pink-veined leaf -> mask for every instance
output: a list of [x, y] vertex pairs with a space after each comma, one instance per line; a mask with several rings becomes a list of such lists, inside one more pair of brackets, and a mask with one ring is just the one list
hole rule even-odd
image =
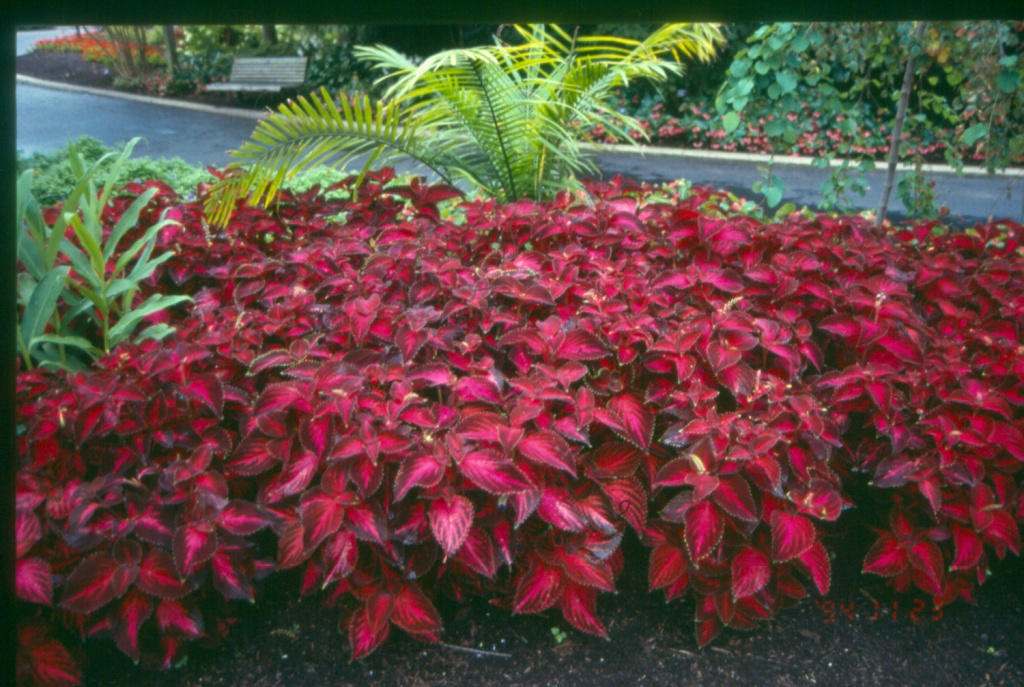
[[555, 358], [560, 360], [581, 361], [595, 360], [611, 354], [597, 336], [585, 330], [577, 328], [567, 333], [562, 342], [555, 353]]
[[769, 581], [771, 576], [771, 564], [767, 556], [758, 549], [751, 547], [746, 547], [738, 552], [733, 558], [731, 566], [731, 586], [732, 598], [736, 600], [754, 595], [763, 589]]
[[174, 534], [172, 550], [176, 566], [180, 576], [184, 578], [192, 574], [195, 568], [211, 558], [218, 547], [218, 538], [215, 531], [211, 531], [193, 524], [186, 524], [178, 527]]
[[194, 609], [189, 609], [179, 601], [173, 600], [163, 600], [157, 605], [156, 614], [158, 625], [162, 633], [195, 639], [201, 636], [204, 630], [201, 615]]
[[654, 421], [650, 411], [635, 397], [629, 394], [622, 394], [611, 399], [606, 409], [594, 409], [594, 418], [611, 429], [623, 439], [645, 451], [649, 449], [653, 433]]
[[912, 545], [907, 552], [907, 558], [910, 563], [921, 575], [915, 578], [919, 583], [924, 580], [925, 584], [921, 586], [924, 591], [933, 594], [941, 594], [943, 587], [943, 572], [944, 564], [942, 552], [938, 545], [930, 540], [925, 539]]
[[684, 552], [669, 543], [660, 543], [653, 547], [650, 554], [649, 575], [649, 587], [651, 591], [665, 587], [674, 583], [688, 571], [688, 561]]
[[776, 509], [771, 513], [772, 543], [772, 556], [774, 561], [780, 563], [788, 561], [802, 554], [816, 542], [816, 534], [813, 524], [803, 516]]
[[738, 474], [720, 476], [718, 487], [711, 496], [715, 503], [731, 516], [750, 522], [757, 522], [760, 518], [757, 506], [748, 483], [745, 478]]
[[42, 526], [35, 512], [28, 508], [18, 508], [16, 512], [15, 524], [16, 558], [20, 558], [26, 555], [34, 544], [42, 538]]
[[456, 555], [458, 560], [482, 576], [492, 579], [496, 573], [499, 565], [498, 555], [491, 537], [479, 528], [473, 528]]
[[245, 568], [244, 558], [232, 555], [222, 549], [218, 550], [211, 559], [211, 565], [214, 587], [227, 599], [235, 599], [249, 601], [250, 603], [254, 601], [254, 590]]
[[[597, 469], [607, 475], [613, 475], [619, 477], [628, 477], [633, 475], [640, 463], [641, 453], [634, 447], [625, 443], [609, 441], [600, 445], [594, 455], [594, 462]], [[599, 474], [599, 479], [603, 476]]]
[[497, 452], [488, 450], [469, 451], [459, 462], [459, 472], [476, 486], [491, 494], [507, 494], [519, 492], [533, 488], [532, 484], [523, 472], [509, 459]]
[[455, 554], [463, 544], [468, 535], [473, 521], [474, 511], [472, 504], [467, 497], [456, 494], [449, 502], [444, 499], [437, 499], [432, 502], [429, 508], [428, 516], [430, 527], [435, 539], [441, 546], [446, 558]]
[[154, 607], [150, 598], [138, 590], [133, 588], [120, 603], [117, 610], [114, 637], [116, 645], [138, 665], [141, 653], [139, 643], [138, 632], [143, 623], [153, 614]]
[[954, 523], [952, 529], [955, 553], [954, 559], [950, 567], [953, 570], [964, 570], [973, 568], [980, 561], [983, 554], [983, 545], [981, 539], [973, 529]]
[[685, 524], [685, 540], [690, 558], [696, 561], [710, 555], [720, 542], [724, 532], [724, 520], [721, 513], [711, 501], [701, 501], [688, 510], [684, 516]]
[[551, 430], [539, 430], [526, 434], [516, 445], [522, 456], [533, 462], [551, 467], [565, 472], [572, 476], [576, 476], [576, 461], [572, 450], [563, 438]]
[[698, 647], [703, 647], [709, 644], [724, 628], [723, 622], [716, 617], [705, 620], [698, 620], [696, 623], [696, 636]]
[[55, 639], [48, 638], [26, 647], [18, 647], [18, 661], [25, 660], [28, 666], [30, 684], [36, 687], [75, 687], [82, 684], [82, 674], [80, 669], [64, 646]]
[[265, 512], [253, 503], [240, 499], [231, 499], [220, 513], [219, 525], [228, 532], [242, 536], [247, 536], [254, 533], [269, 524], [269, 519]]
[[137, 588], [151, 595], [161, 599], [177, 599], [186, 595], [192, 587], [183, 582], [179, 576], [171, 554], [164, 549], [153, 547], [146, 554], [140, 566], [138, 576], [135, 582]]
[[305, 500], [298, 509], [299, 518], [303, 528], [302, 546], [304, 550], [310, 550], [319, 545], [324, 539], [338, 530], [344, 521], [345, 513], [345, 508], [339, 501], [332, 496], [321, 493]]
[[797, 557], [797, 561], [806, 568], [820, 594], [826, 596], [830, 588], [831, 568], [827, 551], [821, 542], [815, 541], [813, 545]]
[[575, 532], [584, 530], [586, 526], [586, 518], [577, 506], [569, 493], [564, 488], [551, 486], [543, 489], [537, 511], [541, 519], [559, 529], [564, 531]]
[[53, 585], [52, 580], [52, 573], [50, 563], [40, 557], [18, 558], [15, 565], [15, 591], [17, 598], [29, 602], [48, 606], [52, 604]]
[[607, 633], [605, 627], [596, 613], [597, 590], [576, 584], [568, 583], [561, 596], [561, 610], [566, 621], [580, 631], [607, 639]]
[[610, 500], [615, 513], [627, 521], [638, 534], [642, 534], [644, 526], [646, 522], [648, 497], [646, 492], [638, 481], [634, 478], [622, 478], [598, 483]]
[[395, 597], [391, 621], [396, 625], [407, 632], [414, 634], [434, 633], [441, 629], [441, 619], [433, 604], [414, 583], [402, 584], [401, 589]]
[[891, 577], [899, 574], [905, 570], [908, 564], [908, 558], [905, 550], [900, 546], [900, 542], [890, 534], [883, 534], [871, 548], [866, 556], [862, 571], [887, 577]]
[[79, 613], [91, 613], [118, 597], [118, 586], [116, 578], [121, 567], [107, 553], [98, 553], [85, 558], [70, 575], [65, 582], [60, 607]]
[[565, 587], [564, 576], [560, 569], [536, 563], [520, 579], [515, 592], [513, 603], [513, 613], [539, 613], [553, 606], [560, 598]]
[[224, 397], [224, 389], [223, 384], [217, 376], [211, 373], [197, 376], [189, 379], [185, 387], [185, 393], [191, 397], [196, 398], [213, 411], [217, 417], [221, 417], [223, 411]]
[[352, 660], [357, 660], [363, 658], [373, 652], [387, 639], [391, 627], [389, 623], [385, 623], [380, 627], [375, 629], [374, 625], [370, 622], [367, 607], [363, 606], [354, 612], [350, 620], [348, 628], [349, 632], [349, 641], [352, 652]]
[[341, 530], [330, 537], [321, 548], [321, 556], [325, 568], [324, 572], [325, 576], [322, 586], [325, 587], [332, 582], [346, 577], [354, 570], [358, 557], [358, 547], [355, 535], [347, 530]]
[[412, 487], [420, 487], [429, 488], [437, 485], [445, 474], [445, 467], [430, 453], [422, 452], [409, 457], [404, 460], [395, 477], [394, 492], [396, 502], [402, 500]]

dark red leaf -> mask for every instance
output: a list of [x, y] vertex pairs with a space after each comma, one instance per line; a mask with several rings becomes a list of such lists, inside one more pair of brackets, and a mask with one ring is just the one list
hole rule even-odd
[[349, 623], [349, 639], [353, 661], [363, 658], [378, 648], [388, 637], [390, 630], [390, 623], [385, 623], [376, 629], [369, 619], [367, 607], [363, 606], [354, 612]]
[[270, 523], [264, 511], [254, 504], [240, 499], [230, 500], [220, 514], [220, 526], [225, 530], [235, 535], [247, 536], [261, 529]]
[[810, 548], [798, 556], [797, 560], [807, 569], [816, 587], [821, 595], [827, 595], [830, 587], [830, 581], [831, 571], [829, 558], [826, 550], [820, 542], [816, 541]]
[[647, 493], [635, 478], [622, 478], [606, 482], [601, 482], [600, 486], [611, 501], [614, 512], [628, 522], [638, 534], [642, 534], [647, 516]]
[[772, 543], [772, 556], [774, 561], [779, 563], [788, 561], [802, 554], [814, 544], [816, 540], [815, 530], [813, 524], [801, 515], [789, 513], [783, 510], [774, 510], [771, 515]]
[[436, 499], [430, 504], [428, 516], [431, 530], [436, 540], [441, 546], [446, 558], [455, 554], [466, 540], [473, 521], [474, 511], [472, 504], [466, 497], [459, 495], [454, 495], [449, 503], [444, 499]]
[[440, 482], [445, 472], [445, 466], [439, 462], [432, 453], [422, 452], [404, 460], [395, 478], [394, 497], [396, 501], [402, 500], [411, 488], [418, 486], [428, 488], [435, 486]]
[[577, 532], [586, 528], [586, 518], [577, 506], [569, 493], [561, 488], [552, 486], [544, 489], [541, 494], [540, 502], [537, 508], [537, 512], [541, 519], [559, 529], [564, 531]]
[[462, 475], [479, 488], [491, 494], [508, 494], [532, 489], [533, 485], [523, 472], [509, 459], [497, 452], [487, 450], [469, 451], [460, 459], [459, 470]]
[[769, 581], [771, 576], [771, 565], [767, 556], [758, 549], [751, 547], [746, 547], [738, 552], [733, 559], [731, 566], [732, 580], [731, 585], [732, 599], [736, 600], [754, 595], [763, 589]]
[[907, 554], [896, 538], [885, 533], [875, 543], [868, 552], [864, 562], [863, 571], [889, 577], [897, 575], [904, 571], [908, 564]]
[[133, 590], [127, 594], [118, 607], [116, 625], [114, 635], [116, 645], [138, 665], [140, 657], [140, 650], [138, 632], [143, 623], [152, 615], [154, 608], [153, 604], [149, 597], [137, 590]]
[[18, 647], [19, 661], [23, 658], [28, 663], [30, 684], [34, 687], [75, 687], [82, 684], [82, 672], [63, 645], [53, 639], [47, 639], [27, 647]]
[[649, 587], [651, 591], [673, 584], [682, 576], [686, 574], [688, 569], [688, 563], [685, 553], [671, 544], [661, 543], [652, 548], [650, 557], [649, 576]]
[[118, 596], [116, 575], [121, 567], [107, 553], [98, 553], [84, 559], [69, 576], [65, 583], [60, 606], [74, 612], [88, 614], [102, 607]]
[[525, 573], [518, 583], [514, 597], [513, 606], [513, 613], [538, 613], [549, 608], [559, 601], [565, 586], [563, 574], [560, 569], [536, 563]]
[[156, 613], [158, 625], [162, 633], [194, 639], [199, 638], [203, 633], [204, 629], [201, 616], [197, 610], [188, 608], [179, 601], [173, 600], [162, 600], [157, 606]]
[[567, 622], [580, 631], [607, 639], [607, 633], [603, 624], [596, 613], [597, 590], [572, 583], [566, 585], [561, 598], [561, 607], [563, 615]]
[[690, 559], [697, 561], [711, 554], [721, 540], [724, 530], [724, 520], [722, 515], [711, 501], [701, 501], [688, 510], [685, 515], [685, 539]]
[[517, 449], [524, 457], [536, 463], [564, 471], [575, 478], [576, 472], [576, 460], [572, 450], [563, 438], [551, 430], [540, 430], [528, 433], [517, 443]]
[[750, 522], [757, 522], [760, 518], [757, 506], [748, 483], [740, 474], [724, 475], [720, 478], [719, 483], [713, 494], [713, 501], [726, 512], [734, 517]]
[[138, 576], [135, 583], [139, 589], [151, 595], [161, 599], [176, 599], [184, 597], [192, 588], [181, 581], [172, 557], [170, 553], [164, 549], [153, 547], [146, 554], [140, 566]]
[[52, 574], [50, 563], [40, 557], [18, 558], [15, 565], [15, 591], [17, 598], [33, 603], [49, 606], [52, 602], [53, 587]]
[[210, 559], [218, 547], [218, 538], [216, 532], [195, 524], [187, 524], [179, 527], [174, 533], [172, 549], [176, 566], [180, 576], [184, 578], [192, 574], [195, 568]]
[[441, 620], [439, 615], [431, 602], [414, 583], [403, 584], [401, 589], [395, 597], [391, 621], [400, 628], [412, 634], [434, 633], [441, 629]]
[[241, 556], [234, 555], [220, 548], [211, 559], [211, 565], [214, 587], [227, 599], [236, 599], [254, 602], [254, 590], [250, 580], [250, 575], [246, 569], [246, 560]]

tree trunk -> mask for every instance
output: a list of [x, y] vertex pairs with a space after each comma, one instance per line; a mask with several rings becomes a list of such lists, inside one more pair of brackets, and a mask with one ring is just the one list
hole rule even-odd
[[262, 26], [262, 42], [266, 45], [277, 45], [278, 39], [275, 24], [266, 24]]
[[[915, 59], [912, 52], [908, 59], [895, 119], [890, 147], [886, 176], [876, 217], [875, 226], [880, 227], [885, 219], [895, 178], [904, 121], [912, 87]], [[925, 28], [925, 22], [921, 21], [917, 25], [915, 36], [915, 44], [920, 42]]]
[[174, 72], [177, 60], [176, 49], [176, 39], [174, 26], [170, 25], [163, 25], [163, 30], [165, 49], [165, 60], [167, 64], [167, 72], [169, 77], [173, 77]]

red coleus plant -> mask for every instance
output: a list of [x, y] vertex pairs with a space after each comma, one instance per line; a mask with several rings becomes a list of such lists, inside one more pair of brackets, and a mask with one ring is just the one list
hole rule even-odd
[[598, 593], [612, 591], [625, 564], [619, 543], [630, 529], [650, 548], [649, 583], [672, 599], [694, 593], [698, 642], [705, 644], [725, 627], [748, 629], [815, 590], [827, 593], [832, 571], [817, 523], [836, 520], [850, 503], [840, 477], [861, 470], [900, 500], [865, 563], [865, 571], [889, 576], [900, 589], [914, 584], [944, 604], [983, 581], [989, 554], [1019, 553], [1024, 451], [1024, 284], [1020, 226], [1007, 223], [936, 239], [924, 226], [879, 233], [860, 218], [803, 217], [766, 225], [746, 216], [722, 217], [708, 188], [669, 203], [652, 199], [650, 189], [616, 181], [590, 185], [590, 204], [564, 194], [551, 203], [466, 201], [447, 219], [438, 204], [457, 193], [417, 182], [397, 187], [389, 170], [337, 185], [349, 198], [327, 201], [318, 191], [283, 197], [271, 212], [240, 206], [227, 230], [214, 232], [204, 222], [201, 205], [159, 196], [182, 226], [167, 229], [160, 241], [176, 252], [147, 283], [154, 292], [188, 289], [196, 304], [174, 320], [174, 339], [121, 347], [87, 374], [19, 374], [18, 595], [22, 602], [19, 674], [30, 684], [74, 685], [80, 673], [57, 640], [59, 624], [82, 635], [110, 635], [131, 658], [173, 665], [187, 640], [215, 636], [230, 623], [230, 600], [255, 600], [257, 579], [272, 570], [302, 569], [302, 587], [340, 605], [355, 658], [373, 652], [395, 627], [430, 642], [442, 631], [434, 595], [487, 594], [516, 614], [557, 610], [580, 631], [604, 636]]

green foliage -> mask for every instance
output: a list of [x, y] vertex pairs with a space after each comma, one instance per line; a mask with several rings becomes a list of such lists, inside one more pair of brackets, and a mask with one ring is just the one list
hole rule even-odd
[[708, 60], [722, 36], [715, 26], [675, 24], [663, 27], [642, 41], [619, 38], [570, 36], [558, 27], [515, 27], [522, 41], [518, 46], [498, 41], [491, 47], [454, 49], [437, 53], [418, 64], [393, 49], [382, 46], [358, 48], [355, 54], [385, 72], [387, 100], [372, 105], [368, 97], [341, 97], [339, 107], [325, 91], [279, 107], [279, 111], [259, 123], [251, 139], [233, 154], [245, 163], [232, 163], [234, 173], [213, 188], [208, 206], [214, 223], [226, 222], [235, 200], [250, 194], [250, 203], [269, 202], [289, 174], [321, 164], [342, 166], [357, 156], [367, 155], [363, 169], [407, 157], [422, 163], [448, 184], [467, 183], [484, 194], [505, 201], [523, 198], [548, 198], [560, 190], [578, 188], [577, 174], [595, 169], [579, 150], [577, 141], [598, 124], [614, 136], [628, 139], [628, 132], [642, 130], [635, 119], [605, 108], [615, 89], [639, 79], [662, 80], [682, 70], [680, 55]]
[[[67, 158], [76, 180], [53, 225], [48, 227], [38, 202], [32, 195], [33, 171], [24, 171], [18, 182], [18, 258], [26, 270], [18, 274], [20, 317], [17, 333], [19, 352], [27, 370], [38, 364], [66, 369], [84, 369], [84, 360], [94, 360], [128, 339], [162, 339], [174, 330], [161, 323], [134, 334], [145, 317], [191, 299], [187, 296], [155, 294], [137, 303], [141, 284], [152, 275], [156, 267], [173, 254], [152, 255], [159, 232], [173, 221], [165, 219], [153, 225], [126, 247], [121, 242], [136, 227], [141, 213], [158, 191], [153, 187], [133, 200], [113, 227], [105, 226], [104, 217], [126, 160], [139, 139], [132, 139], [120, 154], [109, 153], [90, 165], [71, 143]], [[103, 171], [107, 174], [105, 184], [98, 190], [94, 179]], [[99, 332], [92, 341], [87, 332]], [[110, 160], [110, 169], [104, 170], [104, 163]], [[61, 301], [67, 308], [61, 313]]]
[[[19, 175], [30, 169], [34, 170], [32, 193], [41, 206], [46, 206], [65, 201], [81, 180], [71, 167], [70, 146], [50, 153], [35, 153], [28, 157], [18, 156], [16, 170]], [[211, 183], [215, 180], [206, 170], [189, 164], [179, 158], [163, 159], [154, 159], [146, 157], [135, 157], [122, 161], [119, 174], [112, 180], [116, 187], [133, 180], [159, 179], [167, 183], [174, 191], [183, 196], [195, 191], [197, 183]], [[75, 140], [72, 145], [88, 166], [99, 162], [98, 175], [109, 175], [114, 166], [115, 156], [111, 155], [116, 149], [105, 145], [96, 138], [84, 136]]]

